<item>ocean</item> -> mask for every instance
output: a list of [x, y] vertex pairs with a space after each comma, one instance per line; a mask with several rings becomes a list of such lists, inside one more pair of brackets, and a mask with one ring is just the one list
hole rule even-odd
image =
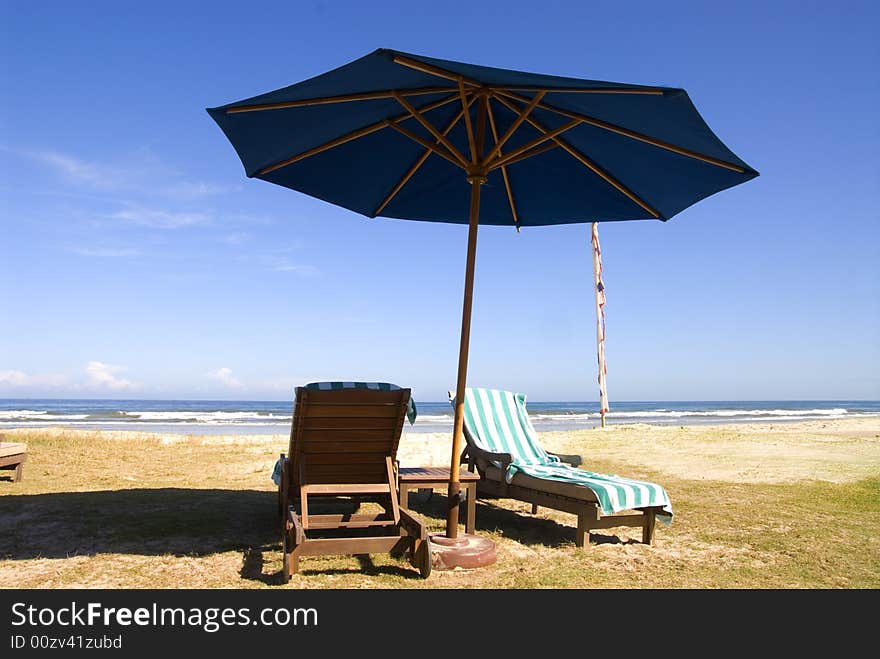
[[[163, 433], [212, 434], [287, 434], [290, 428], [292, 408], [291, 401], [136, 400], [132, 399], [0, 399], [0, 428], [35, 428], [57, 426], [86, 429], [129, 430]], [[836, 400], [812, 400], [806, 401], [613, 401], [605, 422], [609, 424], [648, 423], [652, 424], [681, 425], [750, 422], [774, 422], [880, 416], [880, 401]], [[538, 431], [565, 430], [596, 427], [601, 423], [597, 402], [537, 402], [528, 401], [527, 405], [532, 423]], [[452, 407], [446, 402], [416, 402], [418, 414], [415, 424], [405, 426], [406, 432], [452, 432]]]

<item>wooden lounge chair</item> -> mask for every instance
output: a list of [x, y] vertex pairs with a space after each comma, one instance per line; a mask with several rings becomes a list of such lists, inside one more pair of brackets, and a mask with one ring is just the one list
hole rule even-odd
[[[642, 528], [642, 542], [652, 544], [656, 520], [671, 521], [671, 507], [665, 490], [659, 485], [591, 472], [566, 463], [566, 458], [577, 457], [548, 454], [541, 446], [526, 411], [525, 395], [501, 390], [467, 388], [465, 398], [464, 435], [466, 443], [462, 459], [479, 472], [478, 497], [509, 498], [532, 504], [532, 515], [542, 506], [577, 515], [576, 546], [589, 546], [589, 530], [624, 526]], [[454, 403], [454, 393], [450, 391], [450, 401]]]
[[23, 443], [4, 442], [5, 435], [0, 435], [0, 470], [13, 470], [12, 481], [17, 482], [21, 480], [23, 471], [23, 465], [27, 458], [27, 446]]
[[[287, 583], [291, 574], [298, 572], [300, 557], [315, 555], [350, 555], [388, 552], [394, 555], [408, 553], [410, 562], [426, 579], [431, 571], [431, 556], [425, 524], [416, 514], [400, 506], [398, 498], [396, 455], [404, 421], [410, 411], [410, 421], [414, 421], [414, 408], [411, 404], [410, 390], [383, 383], [315, 383], [296, 388], [288, 455], [282, 454], [276, 468], [282, 524], [283, 580]], [[351, 511], [352, 503], [377, 502], [383, 510], [379, 513], [357, 514]], [[348, 509], [336, 514], [313, 514], [312, 508], [329, 503], [348, 504]]]

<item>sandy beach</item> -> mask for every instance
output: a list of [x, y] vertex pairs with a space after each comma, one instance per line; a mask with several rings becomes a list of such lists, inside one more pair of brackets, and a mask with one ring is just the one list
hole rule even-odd
[[[654, 546], [641, 545], [636, 530], [610, 529], [593, 533], [586, 552], [573, 547], [573, 516], [543, 509], [533, 517], [520, 501], [479, 501], [476, 530], [498, 544], [498, 564], [475, 572], [437, 572], [428, 580], [415, 579], [409, 566], [376, 556], [366, 565], [353, 557], [313, 558], [290, 584], [297, 588], [403, 587], [442, 588], [723, 587], [880, 588], [880, 416], [853, 419], [780, 423], [683, 426], [617, 425], [602, 429], [539, 433], [548, 451], [582, 454], [586, 468], [664, 484], [677, 514], [671, 526], [657, 530]], [[7, 441], [27, 441], [29, 457], [21, 483], [0, 478], [0, 587], [237, 588], [276, 586], [281, 554], [275, 515], [275, 487], [269, 476], [278, 454], [288, 450], [285, 435], [194, 435], [52, 429], [4, 431]], [[445, 434], [403, 433], [398, 454], [401, 466], [449, 464], [451, 439]], [[416, 498], [414, 507], [436, 532], [443, 528], [443, 495]]]
[[[592, 460], [613, 461], [678, 477], [743, 482], [778, 483], [801, 479], [811, 479], [835, 482], [865, 478], [880, 473], [880, 417], [780, 423], [749, 423], [703, 426], [613, 425], [605, 428], [540, 433], [546, 450], [582, 454], [587, 465]], [[449, 437], [442, 434], [411, 434], [403, 436], [399, 451], [400, 464], [448, 465], [451, 456]]]

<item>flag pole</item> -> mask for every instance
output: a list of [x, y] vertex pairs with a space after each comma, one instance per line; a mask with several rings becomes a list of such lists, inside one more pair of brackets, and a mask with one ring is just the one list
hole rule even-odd
[[605, 320], [604, 316], [605, 294], [604, 285], [602, 279], [602, 269], [598, 230], [598, 222], [593, 222], [591, 226], [591, 244], [596, 312], [597, 332], [598, 382], [599, 386], [600, 402], [601, 428], [606, 426], [605, 414], [609, 411], [608, 404], [606, 382], [605, 341]]

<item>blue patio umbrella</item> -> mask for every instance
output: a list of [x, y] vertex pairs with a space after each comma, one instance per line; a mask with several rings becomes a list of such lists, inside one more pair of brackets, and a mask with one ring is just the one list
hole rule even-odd
[[[465, 391], [477, 232], [479, 224], [521, 227], [647, 219], [666, 221], [701, 199], [759, 176], [712, 132], [683, 89], [570, 78], [480, 66], [381, 49], [314, 78], [256, 96], [207, 110], [236, 150], [248, 176], [286, 187], [368, 216], [469, 225], [457, 391]], [[451, 540], [457, 537], [459, 489], [458, 468], [462, 445], [463, 397], [455, 405], [446, 535]]]

